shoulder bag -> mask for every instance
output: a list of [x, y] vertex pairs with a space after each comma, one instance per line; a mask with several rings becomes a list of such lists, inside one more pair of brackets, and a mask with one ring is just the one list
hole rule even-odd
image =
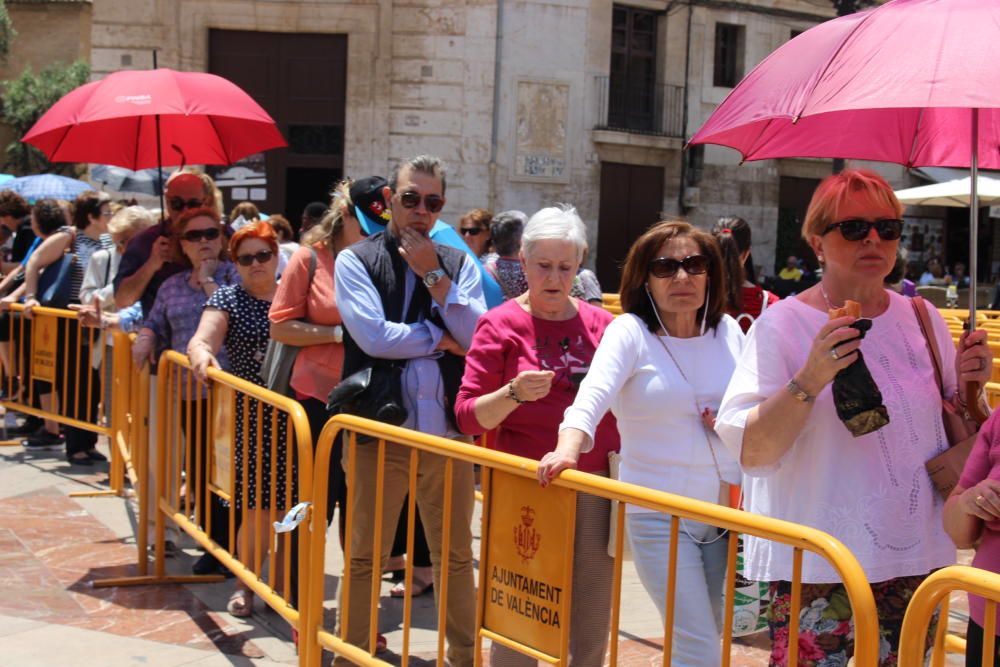
[[[273, 338], [269, 340], [259, 373], [265, 387], [274, 392], [287, 396], [291, 394], [290, 380], [296, 357], [301, 347], [280, 342]], [[317, 264], [317, 251], [311, 247], [311, 252], [308, 273], [308, 284], [307, 293], [311, 287]]]
[[39, 277], [35, 295], [40, 305], [47, 307], [65, 309], [72, 301], [72, 279], [77, 257], [71, 250], [75, 240], [75, 233], [65, 231], [61, 232], [69, 234], [70, 240], [68, 251], [63, 253], [58, 259], [43, 268]]
[[935, 488], [945, 500], [957, 484], [969, 454], [976, 440], [979, 424], [965, 415], [963, 410], [952, 401], [945, 399], [940, 352], [934, 335], [925, 300], [920, 297], [912, 297], [911, 302], [930, 353], [941, 402], [942, 419], [949, 446], [945, 451], [926, 461], [925, 467]]

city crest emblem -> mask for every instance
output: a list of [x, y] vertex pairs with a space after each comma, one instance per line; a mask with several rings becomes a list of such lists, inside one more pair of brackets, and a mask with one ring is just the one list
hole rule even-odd
[[535, 510], [531, 507], [526, 505], [521, 507], [521, 523], [515, 526], [513, 532], [514, 542], [518, 553], [522, 560], [522, 563], [527, 563], [534, 558], [540, 546], [541, 536], [533, 526], [535, 518]]

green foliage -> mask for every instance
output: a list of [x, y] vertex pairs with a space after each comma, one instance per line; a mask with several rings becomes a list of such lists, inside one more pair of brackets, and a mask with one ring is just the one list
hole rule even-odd
[[16, 35], [16, 33], [8, 13], [4, 0], [0, 0], [0, 59], [6, 60], [10, 47], [11, 42]]
[[[2, 82], [4, 93], [2, 109], [4, 119], [14, 130], [20, 139], [51, 106], [67, 93], [89, 81], [90, 67], [86, 62], [78, 61], [68, 66], [58, 64], [47, 67], [36, 75], [28, 67], [19, 78]], [[35, 148], [16, 140], [6, 147], [7, 161], [5, 167], [23, 174], [48, 172], [67, 173], [73, 170], [73, 164], [53, 165]]]

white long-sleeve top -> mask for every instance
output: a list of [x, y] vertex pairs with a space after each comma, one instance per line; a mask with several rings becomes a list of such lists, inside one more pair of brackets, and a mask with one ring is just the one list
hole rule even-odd
[[[860, 348], [889, 415], [890, 423], [877, 431], [855, 439], [836, 415], [830, 384], [816, 398], [809, 419], [789, 450], [774, 465], [745, 470], [744, 505], [748, 511], [815, 527], [841, 540], [856, 555], [869, 580], [875, 583], [897, 577], [924, 574], [933, 569], [954, 563], [956, 551], [942, 529], [942, 504], [926, 473], [924, 462], [948, 447], [941, 418], [941, 405], [931, 359], [910, 300], [891, 291], [888, 310], [875, 319]], [[828, 321], [828, 314], [792, 297], [771, 307], [754, 325], [718, 416], [716, 429], [733, 455], [739, 461], [747, 416], [753, 408], [780, 391], [805, 363], [818, 330]], [[749, 580], [792, 580], [792, 548], [748, 536], [744, 556]], [[955, 391], [954, 346], [943, 319], [932, 306], [929, 310], [943, 364], [944, 383], [949, 395]], [[841, 579], [825, 560], [806, 552], [803, 564], [803, 583], [834, 583]]]
[[[715, 331], [708, 330], [705, 335], [686, 339], [662, 336], [690, 383], [682, 375], [658, 339], [637, 316], [626, 313], [608, 326], [574, 402], [566, 411], [559, 429], [576, 428], [593, 438], [596, 426], [609, 408], [616, 416], [621, 440], [620, 480], [651, 488], [711, 502], [718, 502], [720, 484], [709, 443], [713, 449], [723, 480], [732, 483], [740, 483], [739, 465], [714, 433], [706, 429], [696, 406], [717, 410], [742, 349], [744, 337], [739, 325], [725, 314]], [[649, 511], [639, 507], [628, 506], [630, 512]]]

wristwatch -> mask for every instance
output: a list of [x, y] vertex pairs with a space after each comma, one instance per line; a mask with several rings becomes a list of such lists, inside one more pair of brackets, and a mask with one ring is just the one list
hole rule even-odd
[[439, 268], [428, 272], [424, 275], [423, 280], [424, 285], [429, 288], [433, 288], [445, 275], [444, 270]]
[[787, 391], [797, 400], [801, 402], [809, 403], [814, 401], [815, 397], [810, 395], [806, 392], [796, 383], [794, 379], [790, 379], [786, 386]]

